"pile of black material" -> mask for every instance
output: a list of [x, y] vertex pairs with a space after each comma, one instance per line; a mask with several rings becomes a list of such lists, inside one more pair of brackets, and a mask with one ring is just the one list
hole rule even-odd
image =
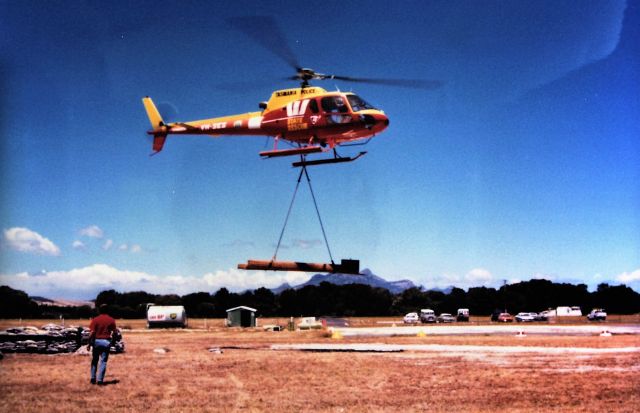
[[[0, 332], [0, 352], [7, 353], [32, 353], [49, 354], [70, 353], [74, 352], [83, 345], [87, 345], [89, 341], [89, 330], [82, 327], [67, 327], [60, 325], [52, 324], [48, 324], [39, 328], [30, 326], [24, 327], [13, 327]], [[117, 353], [124, 352], [124, 343], [118, 330], [117, 338], [111, 347], [111, 353]]]
[[117, 329], [114, 335], [114, 339], [112, 340], [110, 349], [110, 353], [123, 353], [125, 350], [125, 344], [122, 338], [122, 337], [121, 333], [119, 329]]

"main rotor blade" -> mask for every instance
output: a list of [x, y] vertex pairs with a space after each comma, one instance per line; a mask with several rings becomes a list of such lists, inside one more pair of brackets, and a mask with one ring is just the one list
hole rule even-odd
[[178, 119], [179, 111], [177, 107], [171, 103], [166, 101], [157, 103], [157, 108], [163, 119], [165, 123], [170, 123]]
[[401, 87], [413, 88], [431, 90], [438, 89], [444, 85], [444, 81], [434, 80], [408, 79], [395, 79], [373, 78], [358, 78], [334, 75], [325, 75], [327, 79], [332, 79], [348, 81], [383, 85]]
[[227, 18], [226, 22], [235, 29], [240, 31], [267, 50], [279, 57], [290, 66], [297, 70], [300, 68], [295, 55], [289, 47], [285, 37], [274, 18], [270, 16], [248, 16], [244, 17], [235, 17]]

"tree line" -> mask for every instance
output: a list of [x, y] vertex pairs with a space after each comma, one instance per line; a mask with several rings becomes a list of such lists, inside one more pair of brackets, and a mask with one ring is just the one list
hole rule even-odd
[[[513, 314], [523, 311], [539, 311], [560, 306], [580, 306], [584, 314], [592, 308], [604, 308], [611, 314], [631, 314], [640, 312], [640, 294], [625, 285], [611, 286], [605, 283], [598, 285], [597, 290], [590, 293], [585, 284], [554, 283], [547, 280], [532, 280], [503, 286], [498, 289], [485, 287], [475, 287], [465, 290], [453, 287], [448, 293], [436, 290], [425, 291], [417, 286], [396, 294], [382, 288], [360, 284], [336, 285], [324, 282], [317, 286], [307, 286], [297, 289], [287, 289], [278, 294], [264, 287], [235, 294], [222, 287], [216, 293], [200, 292], [183, 295], [158, 295], [140, 291], [120, 293], [114, 290], [101, 291], [94, 300], [96, 306], [107, 303], [113, 316], [119, 318], [146, 318], [147, 302], [159, 305], [183, 305], [189, 317], [225, 318], [227, 309], [242, 305], [255, 308], [259, 317], [337, 316], [341, 317], [360, 316], [397, 316], [424, 308], [431, 308], [437, 313], [445, 312], [454, 313], [460, 308], [469, 308], [472, 315], [488, 315], [497, 310], [506, 310]], [[0, 318], [89, 318], [97, 313], [91, 306], [65, 307], [37, 304], [24, 292], [1, 285], [0, 290]]]

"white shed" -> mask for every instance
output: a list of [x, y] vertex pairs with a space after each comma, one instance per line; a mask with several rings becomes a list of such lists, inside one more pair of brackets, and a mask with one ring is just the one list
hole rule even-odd
[[256, 318], [255, 314], [257, 310], [253, 308], [245, 306], [239, 306], [226, 310], [227, 314], [226, 325], [229, 327], [256, 327]]

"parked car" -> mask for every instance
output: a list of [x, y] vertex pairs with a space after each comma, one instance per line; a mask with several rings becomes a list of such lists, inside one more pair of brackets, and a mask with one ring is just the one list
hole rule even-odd
[[548, 319], [548, 309], [537, 314], [535, 318], [535, 321], [547, 321]]
[[457, 310], [457, 314], [456, 321], [461, 322], [468, 322], [469, 320], [469, 309], [465, 308], [461, 308]]
[[421, 320], [416, 312], [412, 312], [407, 314], [406, 314], [403, 319], [403, 322], [406, 324], [415, 324], [419, 322]]
[[508, 313], [500, 313], [497, 319], [498, 322], [512, 322], [514, 321], [514, 317]]
[[603, 309], [594, 309], [587, 315], [587, 319], [591, 321], [605, 321], [607, 317], [607, 312]]
[[442, 313], [437, 317], [436, 321], [439, 323], [451, 323], [455, 321], [455, 319], [451, 314], [447, 313]]
[[434, 311], [430, 309], [421, 309], [420, 312], [420, 321], [423, 323], [435, 323], [436, 321], [436, 316]]
[[498, 321], [498, 319], [499, 315], [504, 311], [496, 309], [492, 314], [491, 317], [491, 321]]
[[515, 321], [518, 322], [531, 322], [535, 321], [536, 313], [523, 312], [519, 312], [515, 317]]

